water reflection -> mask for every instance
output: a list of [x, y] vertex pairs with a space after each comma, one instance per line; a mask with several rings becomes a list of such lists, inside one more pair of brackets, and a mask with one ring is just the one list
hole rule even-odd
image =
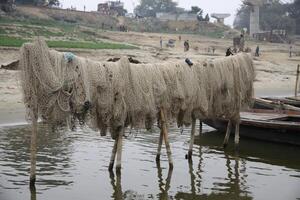
[[[175, 195], [175, 199], [189, 200], [196, 199], [246, 199], [244, 200], [252, 199], [252, 197], [247, 197], [248, 193], [244, 187], [242, 190], [241, 186], [244, 186], [245, 182], [244, 177], [242, 183], [240, 181], [240, 172], [245, 172], [245, 162], [243, 162], [243, 166], [241, 169], [239, 165], [240, 161], [238, 156], [232, 158], [227, 154], [225, 153], [226, 164], [227, 172], [227, 178], [222, 180], [228, 181], [224, 183], [220, 182], [213, 182], [214, 188], [211, 194], [201, 194], [201, 184], [202, 180], [201, 173], [203, 173], [202, 167], [202, 163], [204, 159], [203, 157], [202, 148], [200, 145], [199, 150], [199, 157], [200, 157], [197, 170], [195, 171], [193, 167], [193, 163], [191, 160], [189, 163], [190, 185], [191, 189], [189, 193], [187, 192], [179, 192]], [[234, 161], [234, 167], [232, 168], [231, 161]]]
[[[266, 194], [273, 199], [297, 199], [300, 194], [298, 190], [300, 183], [300, 168], [299, 159], [300, 149], [243, 139], [241, 143], [239, 155], [234, 152], [233, 144], [224, 152], [220, 146], [224, 136], [218, 133], [203, 134], [195, 139], [193, 162], [183, 159], [188, 147], [190, 129], [184, 129], [182, 133], [175, 127], [170, 127], [170, 140], [172, 147], [175, 166], [173, 171], [168, 171], [167, 162], [167, 157], [163, 151], [161, 163], [156, 163], [155, 158], [159, 133], [158, 129], [151, 133], [142, 131], [137, 134], [125, 134], [129, 136], [124, 140], [124, 159], [122, 174], [108, 173], [107, 168], [113, 142], [109, 137], [100, 137], [98, 133], [86, 128], [80, 128], [75, 132], [64, 130], [50, 131], [47, 126], [41, 124], [39, 128], [38, 144], [37, 181], [36, 188], [28, 189], [29, 180], [30, 137], [31, 131], [29, 126], [24, 126], [9, 128], [0, 128], [0, 199], [7, 200], [29, 199], [34, 200], [45, 200], [58, 199], [63, 196], [65, 200], [78, 199], [84, 199], [88, 196], [90, 200], [106, 199], [123, 200], [136, 199], [140, 200], [147, 199], [180, 199], [184, 200], [195, 199], [263, 199]], [[208, 128], [204, 126], [204, 131]]]
[[[250, 139], [246, 138], [242, 138], [240, 141], [239, 155], [236, 155], [236, 153], [233, 149], [232, 145], [225, 151], [225, 155], [234, 157], [235, 156], [251, 161], [255, 161], [262, 162], [274, 165], [284, 166], [290, 168], [296, 169], [300, 169], [300, 159], [297, 159], [300, 154], [300, 149], [298, 146], [279, 144]], [[223, 133], [216, 131], [212, 131], [204, 134], [200, 137], [195, 137], [195, 144], [203, 146], [207, 146], [212, 149], [219, 151], [223, 151], [223, 150], [220, 144], [220, 140], [222, 140], [224, 136]]]
[[[72, 183], [72, 181], [67, 181], [65, 177], [71, 176], [68, 171], [68, 168], [72, 167], [70, 163], [70, 159], [69, 155], [71, 150], [71, 146], [73, 139], [67, 135], [69, 133], [64, 130], [57, 130], [56, 132], [52, 132], [46, 125], [40, 124], [38, 134], [38, 148], [37, 162], [38, 176], [43, 178], [38, 180], [38, 185], [43, 185], [46, 187], [55, 187], [59, 185], [68, 185]], [[0, 163], [1, 169], [0, 174], [8, 179], [5, 185], [0, 184], [0, 188], [5, 189], [18, 189], [25, 185], [27, 186], [29, 182], [28, 176], [30, 163], [29, 164], [30, 150], [30, 138], [31, 130], [29, 126], [21, 126], [8, 129], [0, 129]], [[56, 175], [60, 175], [65, 178], [60, 180], [52, 178]]]
[[111, 183], [113, 190], [112, 198], [115, 200], [121, 200], [123, 199], [123, 195], [121, 183], [121, 173], [117, 173], [117, 174], [116, 178], [115, 175], [113, 171], [111, 171], [109, 172], [110, 176]]
[[156, 162], [157, 172], [158, 182], [160, 193], [158, 195], [159, 199], [168, 199], [170, 198], [168, 194], [169, 188], [170, 190], [170, 186], [173, 170], [173, 169], [168, 168], [168, 174], [166, 180], [164, 181], [163, 177], [162, 170], [160, 162]]
[[31, 197], [30, 200], [37, 200], [36, 192], [36, 188], [34, 184], [33, 186], [30, 187], [30, 193]]
[[[109, 173], [110, 181], [113, 191], [112, 195], [112, 199], [117, 200], [127, 200], [140, 199], [138, 200], [146, 199], [146, 197], [133, 190], [128, 190], [123, 193], [122, 190], [121, 177], [121, 173], [116, 173], [116, 174], [112, 171], [110, 172]], [[172, 197], [168, 195], [168, 192], [170, 188], [170, 186], [173, 170], [168, 170], [167, 178], [164, 181], [163, 174], [163, 169], [160, 164], [159, 162], [156, 162], [157, 173], [158, 185], [160, 193], [157, 195], [158, 199], [163, 200], [169, 199], [173, 199]], [[152, 199], [153, 198], [152, 194], [151, 197], [147, 197]]]

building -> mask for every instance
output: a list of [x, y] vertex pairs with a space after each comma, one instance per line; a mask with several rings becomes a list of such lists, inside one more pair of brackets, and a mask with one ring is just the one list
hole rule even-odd
[[177, 20], [180, 21], [197, 21], [197, 14], [189, 13], [182, 13], [178, 15]]
[[167, 21], [171, 20], [172, 21], [176, 21], [177, 19], [177, 15], [175, 13], [159, 12], [160, 13], [156, 13], [156, 18], [157, 18], [162, 21]]
[[273, 29], [275, 30], [267, 31], [262, 31], [258, 33], [256, 33], [252, 36], [257, 40], [262, 41], [266, 41], [276, 43], [287, 43], [289, 39], [288, 40], [288, 36], [286, 30], [280, 29]]
[[161, 12], [156, 14], [156, 18], [162, 21], [197, 21], [197, 14], [189, 13], [173, 13]]
[[113, 15], [124, 16], [126, 12], [126, 10], [124, 8], [124, 3], [120, 1], [108, 1], [104, 3], [99, 3], [98, 5], [98, 9], [97, 9], [100, 14], [105, 15]]
[[223, 24], [224, 24], [224, 19], [231, 16], [229, 15], [231, 14], [225, 13], [213, 13], [212, 12], [211, 17], [216, 19], [218, 23]]

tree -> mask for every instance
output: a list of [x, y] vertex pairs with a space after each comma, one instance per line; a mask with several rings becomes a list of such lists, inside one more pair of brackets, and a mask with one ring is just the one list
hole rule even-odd
[[35, 4], [35, 0], [16, 0], [16, 3], [23, 4], [33, 4], [31, 5]]
[[250, 22], [250, 7], [245, 5], [242, 5], [237, 11], [237, 13], [233, 24], [234, 28], [239, 29], [247, 28], [247, 30], [249, 30]]
[[59, 0], [16, 0], [16, 3], [22, 4], [37, 5], [44, 5], [55, 6], [59, 6], [60, 4]]
[[203, 10], [197, 6], [191, 6], [191, 10], [190, 13], [192, 13], [196, 14], [201, 11], [202, 14], [203, 12]]
[[[294, 32], [295, 28], [295, 20], [293, 20], [288, 14], [287, 16], [288, 10], [288, 4], [282, 4], [278, 1], [272, 2], [274, 3], [263, 5], [260, 9], [260, 27], [261, 29], [266, 31], [270, 31], [274, 29], [284, 29], [291, 33]], [[240, 9], [238, 9], [236, 17], [234, 23], [234, 27], [238, 29], [247, 28], [249, 31], [250, 17], [251, 7], [244, 5], [242, 5]]]
[[59, 0], [49, 0], [49, 6], [59, 6], [60, 4]]
[[204, 20], [208, 22], [210, 19], [209, 15], [207, 13]]
[[297, 33], [295, 34], [300, 34], [300, 0], [295, 0], [294, 2], [287, 7], [288, 8], [288, 12], [291, 18], [295, 20], [296, 28], [295, 32]]
[[138, 16], [149, 17], [155, 17], [157, 12], [175, 12], [177, 8], [177, 3], [172, 1], [173, 0], [140, 0], [140, 4], [136, 7], [134, 11]]
[[192, 6], [190, 11], [188, 12], [190, 13], [197, 14], [197, 20], [200, 21], [205, 21], [205, 18], [203, 18], [203, 9], [202, 9], [197, 6]]

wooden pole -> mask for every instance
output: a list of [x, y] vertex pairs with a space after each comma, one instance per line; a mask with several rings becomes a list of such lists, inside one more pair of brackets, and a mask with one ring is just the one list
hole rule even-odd
[[31, 149], [30, 147], [31, 153], [30, 158], [31, 162], [30, 173], [30, 186], [31, 188], [35, 187], [36, 177], [36, 162], [37, 144], [37, 118], [34, 116], [32, 119], [32, 126], [31, 143]]
[[240, 123], [238, 119], [235, 123], [235, 140], [234, 138], [235, 144], [235, 150], [238, 150], [239, 148], [239, 133]]
[[169, 168], [172, 169], [173, 169], [173, 162], [172, 155], [169, 142], [168, 139], [168, 134], [166, 121], [164, 109], [162, 107], [160, 111], [160, 115], [162, 126], [161, 124], [162, 128], [163, 136], [165, 142], [167, 153], [169, 164]]
[[110, 171], [110, 176], [111, 184], [113, 189], [113, 193], [112, 195], [113, 199], [122, 199], [122, 195], [123, 195], [122, 191], [121, 178], [121, 174], [116, 174], [116, 178], [115, 179], [115, 175], [113, 171]]
[[36, 200], [37, 199], [36, 196], [36, 189], [35, 185], [32, 185], [30, 188], [31, 197], [30, 200]]
[[297, 70], [296, 78], [295, 93], [295, 97], [299, 96], [298, 95], [299, 80], [300, 70], [300, 66], [298, 63]]
[[109, 171], [110, 171], [114, 170], [113, 169], [115, 159], [117, 150], [118, 138], [119, 137], [117, 137], [114, 142], [114, 144], [110, 160], [109, 169], [108, 167]]
[[195, 133], [196, 119], [193, 118], [192, 121], [191, 137], [190, 141], [189, 148], [187, 156], [187, 157], [190, 161], [192, 158], [192, 156], [193, 146]]
[[202, 130], [203, 124], [201, 120], [199, 120], [199, 135], [203, 134], [202, 133]]
[[118, 137], [117, 148], [117, 160], [116, 169], [116, 173], [120, 173], [121, 172], [121, 168], [122, 152], [122, 146], [123, 132], [123, 128], [122, 128], [119, 133]]
[[163, 139], [163, 134], [162, 123], [160, 129], [160, 134], [158, 146], [156, 158], [156, 162], [159, 162], [160, 160], [161, 150]]
[[226, 134], [224, 139], [223, 146], [225, 149], [227, 147], [228, 141], [230, 136], [232, 124], [232, 122], [233, 121], [229, 120], [227, 126]]

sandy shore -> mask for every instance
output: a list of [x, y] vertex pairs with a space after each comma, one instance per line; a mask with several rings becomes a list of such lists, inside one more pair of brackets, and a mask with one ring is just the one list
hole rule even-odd
[[[163, 36], [164, 45], [168, 39], [178, 39], [178, 35], [170, 34], [142, 33], [126, 33], [110, 32], [107, 36], [111, 41], [120, 42], [126, 42], [140, 46], [140, 49], [136, 50], [66, 50], [73, 52], [77, 55], [91, 59], [101, 61], [114, 57], [131, 56], [140, 61], [145, 63], [154, 62], [159, 62], [173, 60], [181, 60], [187, 57], [194, 61], [209, 57], [213, 58], [224, 56], [225, 49], [231, 46], [231, 40], [215, 39], [193, 35], [182, 35], [182, 42], [176, 41], [176, 47], [159, 49], [159, 37]], [[261, 55], [259, 58], [255, 58], [254, 62], [256, 69], [255, 96], [290, 96], [294, 94], [296, 67], [300, 62], [300, 57], [293, 57], [291, 60], [288, 56], [288, 44], [260, 43]], [[21, 123], [25, 123], [25, 109], [22, 100], [22, 94], [18, 80], [18, 71], [0, 69], [0, 125], [8, 124]], [[18, 49], [12, 48], [0, 48], [0, 65], [8, 63], [14, 60], [18, 59]], [[191, 50], [187, 53], [183, 53], [183, 40], [189, 39], [191, 46]], [[255, 49], [257, 43], [251, 42], [246, 43], [251, 49]], [[211, 47], [215, 47], [216, 51], [214, 55], [206, 50]], [[300, 48], [298, 45], [295, 49]]]

